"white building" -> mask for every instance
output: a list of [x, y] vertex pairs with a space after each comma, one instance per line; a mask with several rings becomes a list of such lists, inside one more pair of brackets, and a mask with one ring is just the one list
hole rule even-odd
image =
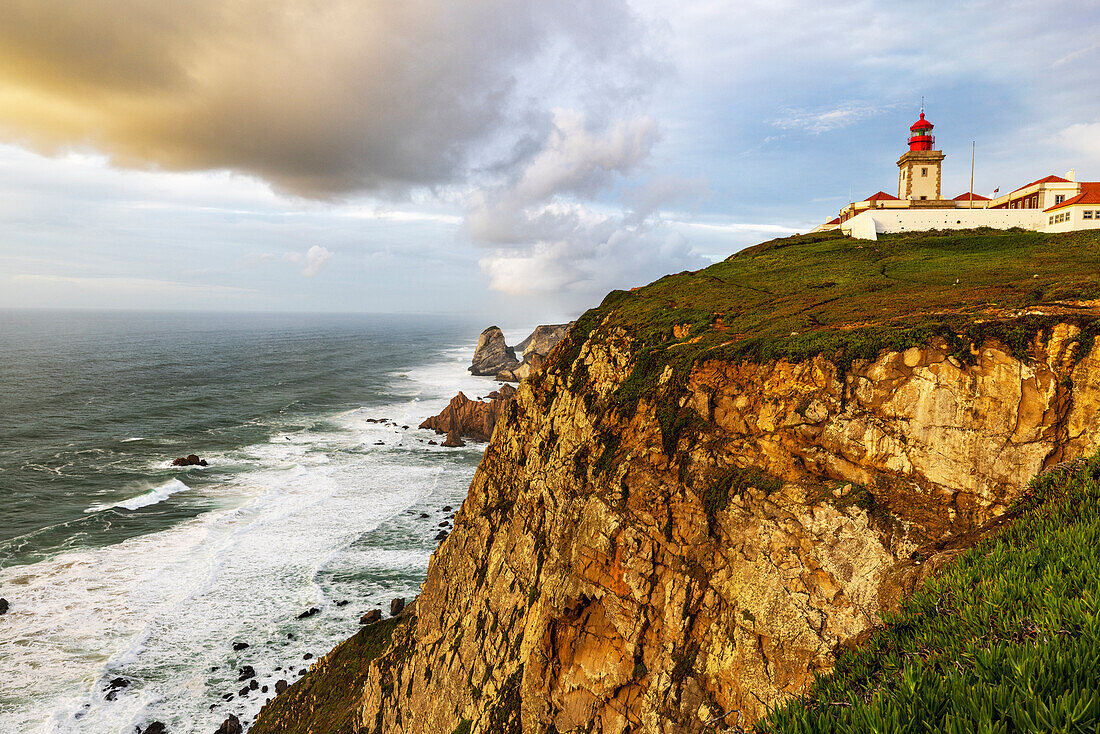
[[836, 218], [812, 231], [839, 229], [850, 236], [863, 239], [876, 239], [878, 234], [936, 229], [966, 229], [980, 227], [1007, 229], [1015, 227], [1046, 232], [1060, 232], [1093, 228], [1100, 229], [1100, 182], [1077, 182], [1074, 170], [1063, 177], [1051, 175], [1025, 185], [1005, 195], [992, 199], [970, 192], [949, 199], [943, 198], [941, 189], [943, 152], [934, 149], [933, 124], [926, 120], [922, 109], [918, 121], [910, 127], [909, 149], [899, 160], [898, 196], [881, 191], [861, 201], [848, 204]]

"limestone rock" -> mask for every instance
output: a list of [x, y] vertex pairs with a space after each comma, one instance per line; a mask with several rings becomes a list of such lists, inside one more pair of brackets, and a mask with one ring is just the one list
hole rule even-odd
[[522, 363], [517, 367], [513, 369], [503, 370], [496, 375], [496, 379], [511, 382], [518, 382], [529, 377], [534, 372], [538, 371], [544, 364], [545, 358], [542, 354], [531, 352], [525, 354]]
[[[491, 437], [496, 424], [506, 408], [515, 395], [515, 388], [505, 384], [500, 390], [490, 393], [485, 400], [470, 400], [461, 391], [439, 415], [427, 419], [420, 424], [418, 428], [435, 430], [439, 434], [448, 434], [448, 442], [451, 434], [487, 442]], [[452, 445], [445, 441], [444, 446]]]
[[511, 369], [519, 365], [514, 349], [506, 344], [505, 338], [498, 326], [491, 326], [483, 331], [479, 337], [471, 365], [467, 370], [475, 375], [484, 376], [493, 376], [504, 369]]
[[527, 731], [587, 729], [598, 734], [710, 732], [709, 718], [734, 711], [739, 725], [750, 726], [767, 708], [803, 692], [817, 673], [831, 669], [838, 651], [862, 639], [898, 599], [990, 528], [1031, 477], [1047, 466], [1089, 455], [1100, 443], [1100, 345], [1078, 360], [1066, 358], [1065, 326], [1023, 362], [995, 341], [978, 346], [972, 365], [962, 364], [942, 342], [853, 364], [845, 373], [823, 356], [800, 363], [707, 362], [695, 364], [679, 406], [691, 427], [671, 439], [646, 395], [628, 419], [608, 404], [637, 361], [629, 333], [589, 337], [569, 366], [550, 361], [537, 382], [522, 381], [508, 410], [502, 412], [453, 529], [434, 553], [413, 613], [406, 613], [385, 652], [371, 664], [356, 721], [385, 733], [453, 731], [469, 719], [473, 734], [489, 733], [505, 714]]
[[540, 325], [526, 338], [514, 348], [525, 356], [529, 354], [538, 354], [544, 357], [548, 355], [557, 344], [565, 335], [574, 322], [564, 324], [550, 325]]

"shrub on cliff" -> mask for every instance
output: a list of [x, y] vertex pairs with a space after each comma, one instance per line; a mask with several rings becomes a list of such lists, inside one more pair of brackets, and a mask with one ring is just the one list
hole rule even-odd
[[1100, 554], [1100, 456], [1033, 480], [1025, 497], [1010, 511], [1016, 518], [1003, 532], [979, 542], [940, 576], [929, 580], [863, 647], [840, 656], [832, 674], [818, 679], [808, 696], [776, 710], [758, 724], [758, 731], [770, 734], [812, 734], [860, 732], [1096, 732], [1100, 726]]

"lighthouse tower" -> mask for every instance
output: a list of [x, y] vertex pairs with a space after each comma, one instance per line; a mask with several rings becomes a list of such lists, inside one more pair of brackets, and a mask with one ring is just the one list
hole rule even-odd
[[[922, 104], [919, 120], [910, 127], [909, 150], [898, 160], [899, 172], [899, 199], [915, 202], [909, 206], [921, 206], [920, 202], [942, 201], [941, 190], [941, 163], [945, 155], [941, 151], [935, 150], [935, 139], [932, 134], [933, 124], [926, 120]], [[926, 206], [936, 206], [934, 203]]]

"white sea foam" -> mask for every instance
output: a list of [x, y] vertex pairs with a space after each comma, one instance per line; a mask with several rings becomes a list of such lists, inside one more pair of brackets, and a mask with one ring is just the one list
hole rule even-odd
[[[317, 656], [357, 630], [357, 617], [371, 607], [387, 607], [390, 597], [415, 596], [445, 505], [460, 505], [482, 445], [452, 452], [426, 445], [431, 433], [415, 429], [419, 420], [441, 409], [459, 388], [472, 397], [496, 389], [494, 381], [465, 374], [471, 349], [455, 349], [445, 360], [408, 371], [399, 380], [404, 399], [389, 405], [318, 417], [314, 429], [283, 433], [274, 425], [270, 440], [220, 457], [218, 463], [241, 469], [224, 482], [200, 482], [186, 494], [217, 508], [161, 531], [138, 536], [107, 547], [71, 551], [34, 564], [0, 570], [0, 590], [13, 604], [0, 630], [5, 682], [0, 691], [0, 732], [127, 733], [156, 718], [174, 732], [212, 732], [230, 712], [249, 720], [269, 694], [222, 702], [221, 695], [238, 691], [237, 667], [251, 664], [270, 690], [278, 679], [294, 680], [307, 652]], [[175, 479], [113, 506], [131, 510], [166, 501], [189, 486]], [[112, 701], [105, 701], [104, 686], [117, 675], [134, 681]], [[297, 614], [316, 605], [322, 613], [300, 622]], [[230, 648], [237, 639], [251, 645], [239, 654]], [[381, 416], [393, 419], [398, 426], [367, 421]]]
[[174, 494], [192, 489], [188, 485], [177, 479], [173, 479], [137, 496], [111, 504], [93, 506], [84, 512], [96, 512], [108, 509], [119, 508], [132, 511], [162, 502]]

